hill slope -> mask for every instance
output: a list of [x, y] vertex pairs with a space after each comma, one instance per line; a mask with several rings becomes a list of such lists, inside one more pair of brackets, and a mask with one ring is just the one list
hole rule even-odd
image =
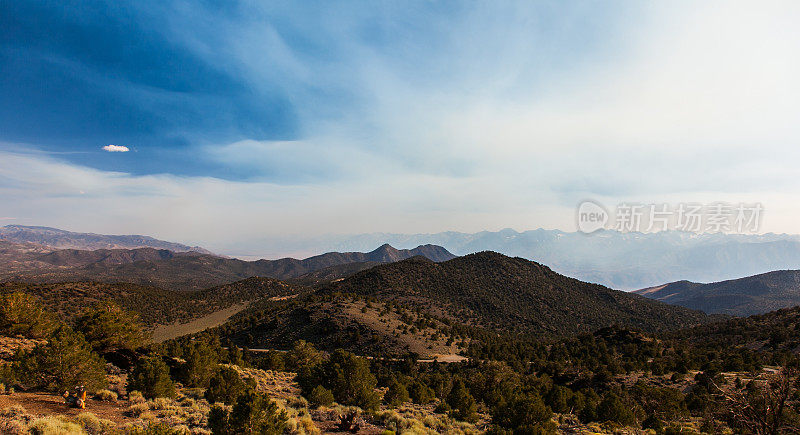
[[704, 311], [708, 313], [717, 313], [741, 316], [757, 314], [800, 305], [800, 270], [780, 270], [743, 278], [705, 284], [686, 281], [680, 281], [635, 291], [638, 294], [667, 303]]
[[421, 257], [375, 266], [339, 281], [319, 285], [314, 293], [284, 301], [257, 303], [235, 316], [219, 329], [222, 335], [251, 348], [287, 348], [295, 340], [301, 339], [312, 342], [324, 349], [343, 347], [362, 354], [399, 355], [409, 350], [428, 356], [462, 352], [475, 340], [483, 340], [501, 333], [512, 333], [520, 336], [559, 337], [615, 325], [647, 331], [664, 331], [701, 324], [711, 319], [701, 312], [668, 305], [639, 296], [580, 281], [557, 274], [545, 266], [519, 258], [511, 258], [492, 252], [482, 252], [439, 263]]
[[699, 312], [650, 301], [642, 297], [569, 278], [554, 272], [546, 266], [520, 258], [513, 258], [492, 252], [482, 252], [461, 257], [439, 264], [420, 258], [379, 266], [356, 274], [330, 286], [330, 290], [402, 300], [432, 307], [456, 319], [468, 320], [479, 326], [537, 333], [565, 334], [588, 331], [615, 324], [651, 331], [688, 326], [703, 322], [707, 316]]
[[800, 353], [800, 307], [797, 306], [743, 318], [732, 318], [725, 321], [715, 322], [678, 331], [668, 335], [699, 344], [717, 346], [722, 348], [741, 347], [751, 350]]

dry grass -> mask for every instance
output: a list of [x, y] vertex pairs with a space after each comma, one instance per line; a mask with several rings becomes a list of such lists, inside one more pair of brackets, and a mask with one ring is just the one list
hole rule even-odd
[[297, 399], [301, 395], [299, 386], [295, 381], [296, 374], [289, 372], [283, 372], [240, 367], [235, 365], [224, 365], [236, 370], [243, 379], [253, 379], [256, 383], [256, 390], [267, 394], [274, 398], [288, 400]]
[[193, 392], [179, 389], [176, 399], [162, 398], [156, 398], [151, 400], [141, 401], [140, 396], [136, 395], [135, 403], [131, 404], [126, 411], [128, 415], [136, 419], [124, 427], [128, 431], [135, 429], [143, 429], [152, 424], [163, 424], [175, 430], [193, 434], [205, 434], [209, 433], [207, 426], [207, 416], [210, 406], [206, 400], [186, 395]]
[[385, 428], [398, 434], [470, 434], [477, 434], [482, 432], [473, 424], [465, 422], [457, 421], [444, 414], [437, 414], [428, 406], [407, 405], [394, 409], [385, 409], [375, 414], [376, 422]]
[[105, 389], [95, 392], [94, 397], [97, 400], [112, 402], [116, 402], [118, 399], [118, 395], [116, 392]]
[[18, 405], [3, 409], [0, 413], [0, 433], [12, 435], [23, 434], [57, 435], [82, 434], [113, 434], [116, 430], [116, 423], [106, 420], [102, 420], [89, 413], [82, 413], [74, 419], [58, 415], [36, 416], [28, 413], [24, 407]]

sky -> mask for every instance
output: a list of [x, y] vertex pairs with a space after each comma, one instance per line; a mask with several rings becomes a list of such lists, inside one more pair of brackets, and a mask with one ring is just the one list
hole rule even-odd
[[550, 228], [574, 231], [576, 204], [588, 198], [604, 203], [759, 202], [765, 206], [763, 231], [800, 233], [800, 187], [796, 167], [800, 151], [800, 2], [721, 2], [561, 1], [519, 2], [319, 2], [203, 1], [115, 2], [18, 0], [0, 3], [0, 224], [48, 225], [76, 231], [151, 235], [229, 252], [259, 253], [253, 241], [375, 232], [423, 232]]

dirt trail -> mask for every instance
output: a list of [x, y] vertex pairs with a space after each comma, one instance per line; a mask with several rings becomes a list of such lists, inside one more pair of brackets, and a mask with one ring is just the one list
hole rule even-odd
[[120, 424], [134, 420], [122, 414], [127, 408], [128, 402], [124, 400], [113, 402], [100, 401], [92, 399], [87, 399], [87, 405], [85, 410], [67, 407], [63, 397], [55, 394], [22, 392], [18, 392], [11, 395], [0, 395], [0, 410], [15, 405], [21, 405], [28, 413], [39, 416], [50, 415], [63, 415], [72, 417], [84, 412], [90, 412], [101, 418], [108, 419]]
[[[461, 355], [453, 354], [436, 354], [432, 356], [434, 357], [437, 362], [446, 363], [454, 363], [464, 361], [468, 359], [468, 358]], [[419, 359], [418, 362], [433, 363], [434, 359]]]

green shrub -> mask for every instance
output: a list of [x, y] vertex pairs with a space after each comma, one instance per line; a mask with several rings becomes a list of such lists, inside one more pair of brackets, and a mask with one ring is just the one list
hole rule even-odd
[[546, 399], [547, 404], [554, 412], [563, 413], [567, 412], [569, 410], [568, 401], [571, 395], [571, 390], [565, 387], [554, 385], [547, 394]]
[[635, 420], [635, 416], [630, 407], [623, 402], [622, 398], [612, 392], [608, 392], [600, 403], [597, 408], [597, 421], [611, 421], [628, 426], [634, 424]]
[[427, 404], [431, 402], [435, 397], [435, 393], [432, 389], [422, 382], [418, 380], [413, 380], [408, 388], [409, 395], [411, 400], [415, 403], [420, 404]]
[[309, 396], [309, 400], [312, 405], [316, 407], [323, 406], [330, 406], [334, 401], [334, 397], [332, 392], [324, 387], [318, 384], [311, 392]]
[[185, 435], [187, 431], [176, 428], [172, 428], [167, 423], [154, 421], [149, 423], [146, 427], [142, 428], [132, 428], [128, 433], [131, 435]]
[[224, 406], [216, 404], [210, 408], [208, 415], [208, 426], [214, 435], [226, 435], [230, 433], [230, 426], [229, 422], [230, 410]]
[[78, 435], [82, 435], [86, 433], [79, 424], [67, 420], [62, 417], [50, 416], [38, 418], [32, 421], [28, 428], [31, 435], [69, 435], [73, 434]]
[[98, 400], [112, 402], [116, 402], [118, 398], [118, 394], [112, 391], [105, 389], [97, 391], [94, 395], [94, 398]]
[[298, 372], [315, 367], [323, 361], [323, 355], [310, 343], [300, 340], [295, 342], [291, 350], [287, 352], [284, 359], [286, 368], [293, 371]]
[[235, 404], [230, 411], [225, 407], [216, 405], [209, 411], [208, 423], [214, 435], [263, 434], [273, 434], [278, 435], [283, 433], [287, 426], [288, 415], [281, 408], [265, 394], [250, 390], [246, 394], [240, 395]]
[[280, 371], [284, 371], [286, 367], [285, 359], [283, 353], [272, 350], [270, 350], [263, 357], [259, 359], [257, 365], [259, 369], [265, 370]]
[[128, 401], [132, 404], [136, 404], [146, 402], [146, 400], [141, 392], [137, 390], [133, 390], [128, 392]]
[[149, 405], [145, 402], [141, 402], [139, 403], [135, 403], [129, 406], [127, 410], [126, 409], [126, 414], [133, 417], [139, 417], [150, 409]]
[[171, 398], [175, 397], [175, 389], [174, 384], [169, 375], [169, 368], [159, 355], [154, 355], [140, 358], [128, 379], [128, 390], [138, 390], [146, 398], [166, 397]]
[[409, 393], [407, 389], [404, 385], [400, 383], [396, 380], [393, 380], [390, 384], [387, 391], [384, 396], [384, 401], [392, 407], [396, 407], [410, 400]]
[[21, 352], [17, 357], [17, 362], [15, 367], [16, 375], [26, 386], [34, 388], [43, 388], [53, 391], [72, 390], [75, 386], [82, 385], [88, 390], [97, 390], [107, 387], [107, 381], [105, 375], [105, 363], [98, 355], [93, 352], [91, 347], [81, 334], [65, 326], [61, 326], [50, 336], [46, 344], [39, 345], [28, 352]]
[[184, 355], [185, 362], [180, 369], [177, 377], [184, 385], [197, 388], [207, 388], [211, 378], [216, 372], [219, 364], [219, 352], [223, 350], [218, 343], [210, 340], [198, 340], [190, 344]]
[[111, 434], [117, 432], [116, 425], [113, 421], [102, 419], [89, 412], [82, 412], [73, 419], [90, 435]]
[[507, 402], [499, 407], [494, 414], [493, 419], [493, 423], [505, 428], [519, 430], [523, 433], [535, 433], [543, 429], [552, 416], [552, 410], [545, 405], [540, 396], [534, 392], [516, 394]]

